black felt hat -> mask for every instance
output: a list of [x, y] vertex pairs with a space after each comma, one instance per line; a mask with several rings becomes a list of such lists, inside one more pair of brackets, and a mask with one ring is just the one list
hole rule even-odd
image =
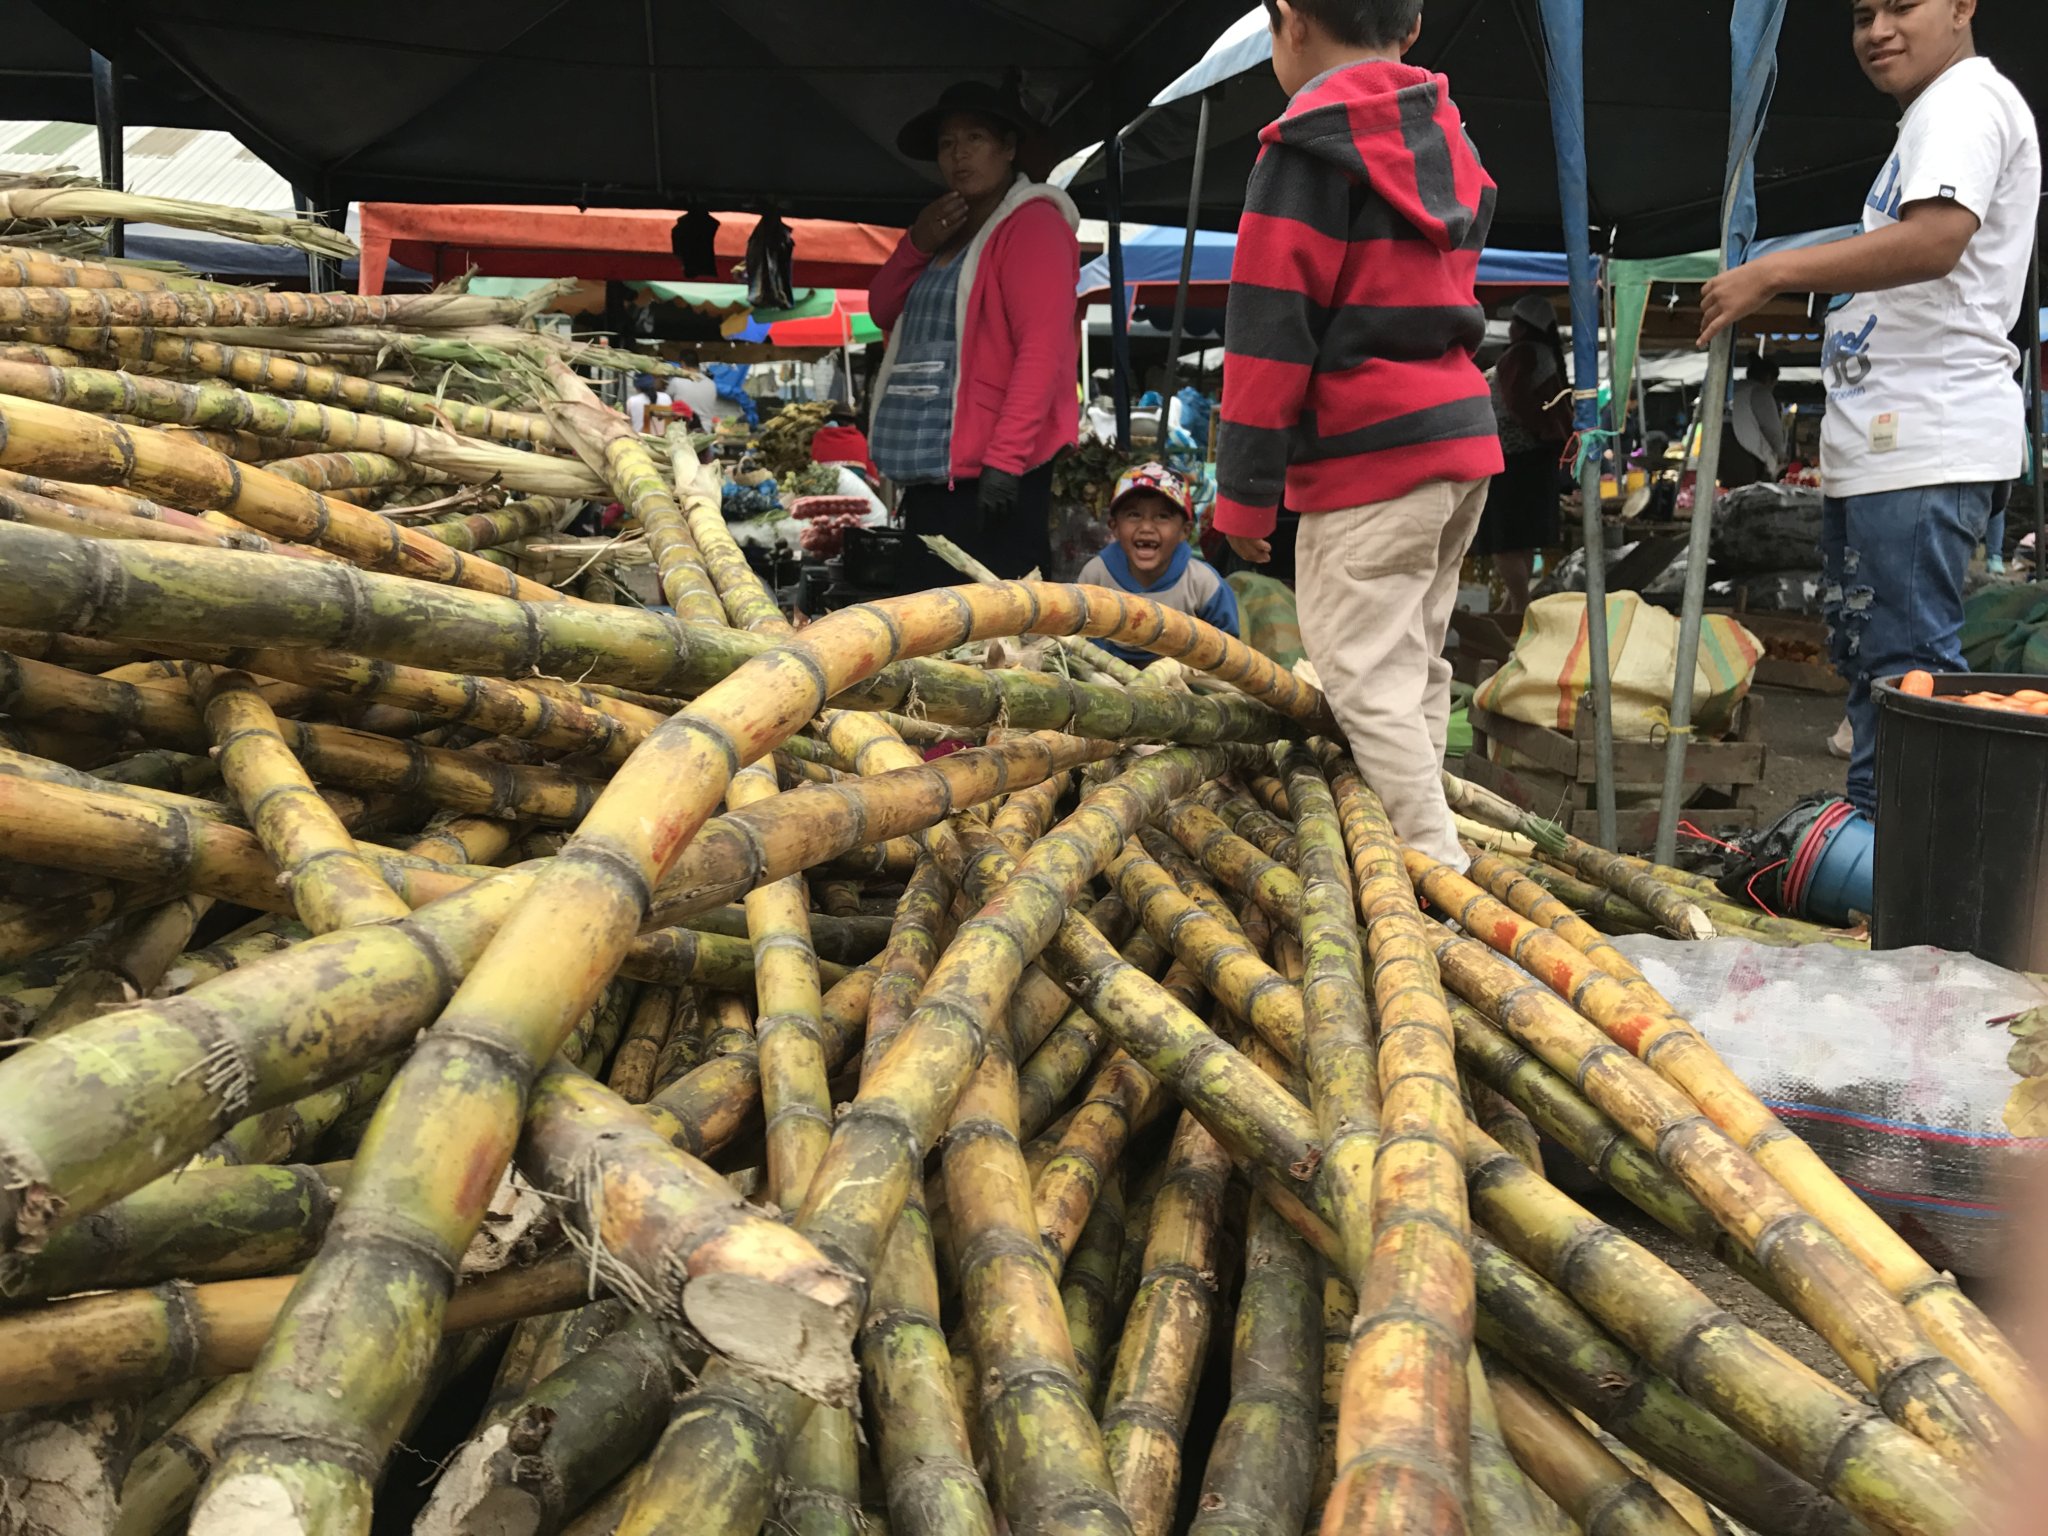
[[970, 80], [958, 82], [947, 87], [934, 106], [910, 120], [899, 133], [897, 147], [902, 154], [915, 160], [934, 161], [938, 158], [938, 137], [940, 124], [948, 114], [971, 113], [990, 118], [1021, 135], [1029, 125], [1022, 111], [1009, 94], [995, 85]]

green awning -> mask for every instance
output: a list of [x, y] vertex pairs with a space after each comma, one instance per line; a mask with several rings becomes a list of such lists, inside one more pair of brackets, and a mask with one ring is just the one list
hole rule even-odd
[[1614, 260], [1607, 262], [1607, 274], [1614, 291], [1615, 317], [1610, 363], [1615, 393], [1629, 400], [1650, 290], [1657, 281], [1702, 284], [1720, 271], [1715, 251], [1644, 260]]

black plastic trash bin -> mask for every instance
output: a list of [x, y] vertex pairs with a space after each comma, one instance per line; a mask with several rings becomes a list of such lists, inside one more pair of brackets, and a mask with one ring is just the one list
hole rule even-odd
[[1922, 944], [1966, 952], [2012, 969], [2048, 971], [2048, 748], [2048, 718], [1964, 705], [1944, 698], [1982, 691], [2005, 694], [2048, 687], [2048, 679], [2021, 675], [1937, 674], [1932, 698], [1902, 694], [1891, 679], [1876, 683], [1880, 723], [1876, 772], [1878, 804], [1872, 944], [1881, 950]]

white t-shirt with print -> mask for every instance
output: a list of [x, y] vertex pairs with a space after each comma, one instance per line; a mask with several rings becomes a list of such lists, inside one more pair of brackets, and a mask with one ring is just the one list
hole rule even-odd
[[1954, 64], [1928, 87], [1905, 114], [1894, 152], [1870, 191], [1861, 221], [1865, 233], [1891, 226], [1908, 203], [1940, 199], [1955, 201], [1981, 221], [1955, 270], [1942, 279], [1841, 299], [1828, 319], [1821, 367], [1828, 398], [1821, 440], [1822, 489], [1830, 496], [1860, 495], [1930, 485], [2011, 480], [2022, 473], [2024, 405], [2014, 374], [2020, 355], [2007, 338], [2022, 311], [2041, 183], [2039, 143], [2032, 114], [2017, 89], [1984, 58]]

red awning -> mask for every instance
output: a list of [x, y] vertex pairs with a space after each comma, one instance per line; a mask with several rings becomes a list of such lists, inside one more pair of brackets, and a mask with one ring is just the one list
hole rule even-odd
[[[361, 294], [381, 294], [387, 261], [394, 259], [445, 282], [474, 267], [483, 276], [675, 281], [682, 278], [669, 238], [678, 211], [485, 204], [419, 204], [368, 202], [360, 204]], [[903, 231], [887, 226], [814, 219], [789, 219], [796, 246], [793, 282], [799, 286], [865, 289], [899, 242]], [[720, 281], [729, 281], [743, 261], [746, 243], [759, 220], [755, 214], [720, 213], [716, 250]]]

